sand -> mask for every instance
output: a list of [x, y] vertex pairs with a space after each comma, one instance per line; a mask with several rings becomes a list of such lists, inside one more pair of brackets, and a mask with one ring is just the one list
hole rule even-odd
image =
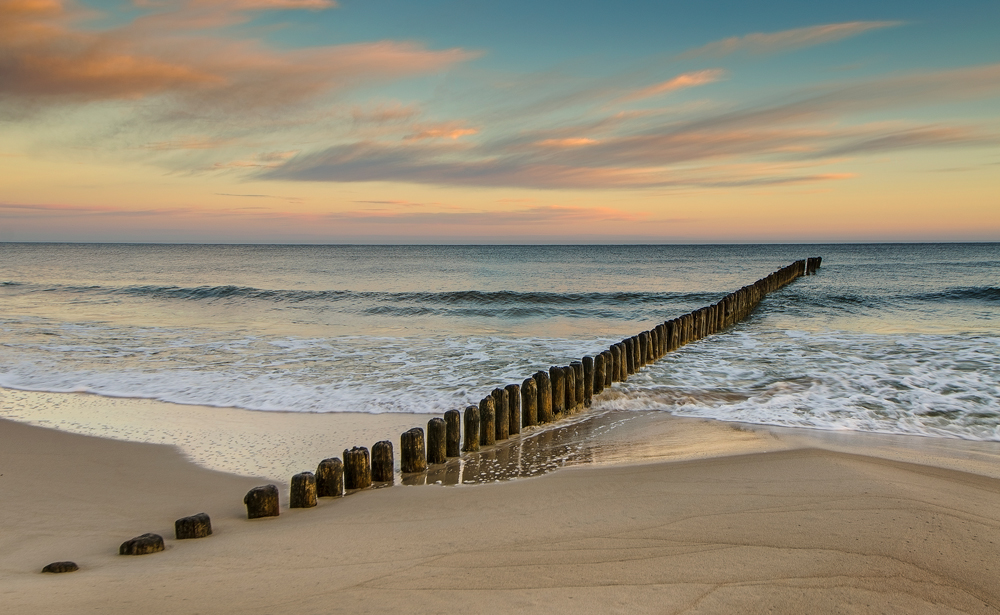
[[[684, 420], [674, 425], [715, 444], [709, 457], [674, 461], [603, 459], [531, 478], [483, 485], [382, 488], [322, 502], [312, 510], [287, 510], [275, 519], [246, 520], [241, 496], [262, 480], [207, 470], [192, 463], [175, 447], [84, 436], [0, 420], [0, 601], [4, 613], [366, 613], [370, 612], [693, 613], [998, 613], [1000, 604], [1000, 480], [986, 475], [835, 450], [803, 431], [787, 434]], [[215, 534], [207, 539], [174, 541], [173, 520], [202, 510], [212, 516]], [[166, 552], [136, 557], [116, 555], [120, 542], [148, 531], [165, 537]], [[671, 431], [669, 423], [633, 422], [604, 440], [629, 439], [645, 432], [653, 442]], [[39, 573], [48, 562], [69, 559], [81, 565], [78, 572], [56, 575]], [[958, 463], [987, 462], [990, 446], [969, 457], [956, 442]], [[854, 440], [854, 450], [892, 448], [867, 444]], [[602, 445], [621, 456], [622, 446]]]

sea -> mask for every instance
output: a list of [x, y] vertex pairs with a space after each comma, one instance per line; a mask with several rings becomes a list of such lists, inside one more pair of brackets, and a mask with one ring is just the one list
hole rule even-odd
[[755, 424], [988, 441], [1000, 441], [1000, 244], [660, 245], [567, 246], [181, 245], [0, 243], [0, 387], [25, 391], [76, 392], [261, 412], [438, 414], [475, 403], [495, 387], [521, 382], [534, 372], [600, 352], [610, 344], [715, 301], [794, 260], [822, 256], [821, 269], [768, 296], [746, 321], [673, 352], [620, 385], [622, 394], [606, 402], [615, 408]]

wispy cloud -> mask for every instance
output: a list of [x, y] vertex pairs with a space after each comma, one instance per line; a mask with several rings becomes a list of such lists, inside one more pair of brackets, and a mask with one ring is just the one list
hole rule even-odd
[[710, 69], [685, 73], [663, 82], [637, 90], [619, 98], [614, 102], [618, 103], [631, 102], [652, 97], [679, 90], [715, 82], [724, 77], [727, 72], [721, 69]]
[[833, 42], [852, 37], [869, 31], [899, 26], [904, 22], [898, 21], [856, 21], [849, 22], [819, 25], [768, 33], [753, 33], [742, 36], [728, 38], [713, 42], [681, 54], [677, 59], [688, 59], [698, 57], [720, 57], [737, 53], [745, 53], [757, 55], [769, 54]]

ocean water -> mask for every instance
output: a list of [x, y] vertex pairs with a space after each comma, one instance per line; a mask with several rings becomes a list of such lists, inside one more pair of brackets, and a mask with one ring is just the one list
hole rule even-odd
[[0, 387], [51, 392], [84, 391], [106, 396], [151, 398], [171, 402], [267, 411], [440, 413], [476, 402], [496, 386], [520, 382], [535, 371], [601, 351], [611, 343], [704, 305], [797, 259], [822, 255], [822, 269], [767, 297], [750, 318], [728, 330], [683, 347], [619, 385], [626, 394], [604, 403], [619, 409], [660, 410], [682, 415], [765, 424], [1000, 441], [1000, 244], [704, 246], [251, 246], [16, 244], [0, 244]]

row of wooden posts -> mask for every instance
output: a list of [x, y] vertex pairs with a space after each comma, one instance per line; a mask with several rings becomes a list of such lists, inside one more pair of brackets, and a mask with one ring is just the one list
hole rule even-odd
[[[612, 345], [601, 353], [536, 373], [522, 382], [495, 389], [476, 405], [468, 405], [463, 414], [455, 409], [428, 421], [426, 432], [417, 426], [400, 435], [400, 470], [404, 474], [425, 472], [430, 464], [440, 464], [465, 452], [475, 452], [520, 433], [521, 428], [545, 424], [576, 413], [589, 406], [594, 396], [681, 346], [722, 330], [746, 318], [766, 295], [783, 287], [800, 276], [812, 274], [821, 266], [821, 256], [797, 261], [726, 296], [716, 303], [668, 321]], [[316, 507], [318, 497], [336, 497], [380, 483], [392, 483], [394, 479], [394, 455], [392, 441], [377, 442], [371, 449], [356, 447], [343, 451], [343, 459], [329, 458], [319, 463], [316, 473], [304, 472], [291, 477], [290, 508]], [[244, 498], [249, 518], [277, 516], [279, 512], [278, 488], [273, 484], [252, 489]]]

